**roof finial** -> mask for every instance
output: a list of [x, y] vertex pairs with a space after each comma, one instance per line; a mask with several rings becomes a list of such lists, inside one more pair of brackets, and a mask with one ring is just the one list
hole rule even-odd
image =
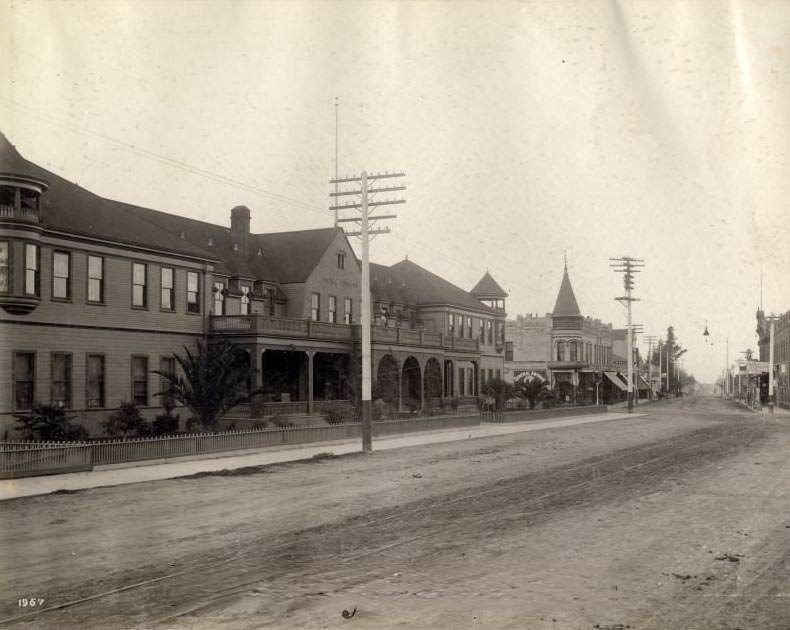
[[564, 260], [564, 268], [566, 272], [567, 270], [567, 250], [564, 250], [563, 256]]

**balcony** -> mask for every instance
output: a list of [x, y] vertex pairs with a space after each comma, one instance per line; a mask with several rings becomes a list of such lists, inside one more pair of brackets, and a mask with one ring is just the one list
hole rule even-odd
[[17, 220], [34, 223], [38, 223], [40, 220], [40, 215], [38, 210], [34, 208], [22, 207], [17, 207], [13, 205], [0, 204], [0, 220], [7, 219]]
[[[346, 342], [359, 341], [361, 333], [360, 326], [313, 321], [309, 320], [259, 315], [226, 315], [210, 317], [210, 331], [215, 334], [245, 336], [281, 337], [313, 340]], [[371, 340], [375, 344], [419, 347], [466, 352], [479, 352], [479, 341], [475, 339], [451, 337], [437, 332], [397, 327], [371, 326]]]
[[210, 316], [210, 329], [212, 333], [217, 333], [233, 335], [247, 335], [298, 338], [316, 340], [343, 341], [352, 342], [352, 326], [325, 322], [279, 317], [259, 315], [226, 315], [226, 316]]

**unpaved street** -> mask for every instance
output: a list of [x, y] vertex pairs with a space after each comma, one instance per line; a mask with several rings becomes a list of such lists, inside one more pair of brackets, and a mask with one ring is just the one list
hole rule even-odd
[[[17, 628], [385, 628], [668, 629], [790, 629], [790, 423], [785, 415], [768, 418], [745, 412], [715, 399], [690, 399], [649, 406], [645, 417], [336, 458], [213, 475], [21, 499], [0, 503], [0, 618]], [[44, 598], [44, 610], [25, 618], [17, 600], [22, 597]]]

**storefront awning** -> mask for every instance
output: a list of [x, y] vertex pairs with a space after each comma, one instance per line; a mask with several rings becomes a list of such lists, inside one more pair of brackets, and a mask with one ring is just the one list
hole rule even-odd
[[615, 372], [604, 372], [604, 375], [617, 387], [622, 391], [627, 391], [626, 385], [620, 380]]

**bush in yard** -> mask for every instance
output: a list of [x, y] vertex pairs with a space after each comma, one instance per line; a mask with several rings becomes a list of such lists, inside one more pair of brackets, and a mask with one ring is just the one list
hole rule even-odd
[[88, 437], [88, 432], [83, 426], [72, 423], [73, 417], [66, 416], [64, 409], [58, 406], [35, 403], [29, 412], [15, 414], [18, 429], [22, 435], [24, 440], [49, 441], [74, 441], [83, 440]]
[[176, 433], [178, 431], [180, 418], [178, 414], [174, 415], [167, 413], [163, 414], [157, 415], [151, 425], [151, 434], [155, 436], [167, 435]]
[[151, 425], [142, 417], [138, 408], [133, 402], [123, 401], [119, 404], [119, 409], [113, 413], [101, 424], [109, 437], [142, 437], [150, 435], [152, 431]]
[[252, 429], [262, 429], [267, 427], [269, 422], [263, 419], [256, 419], [252, 424]]

